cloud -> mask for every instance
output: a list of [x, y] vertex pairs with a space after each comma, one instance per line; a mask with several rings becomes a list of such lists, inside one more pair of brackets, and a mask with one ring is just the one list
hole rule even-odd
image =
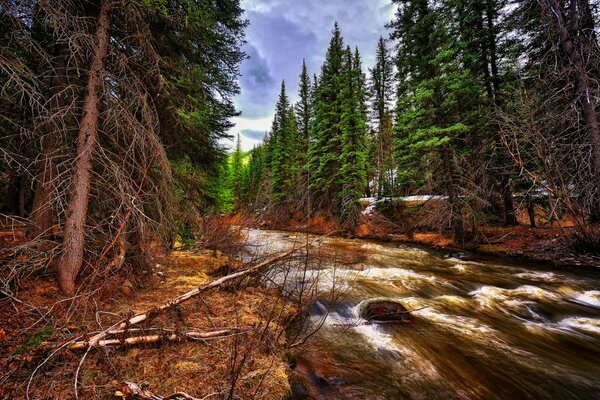
[[240, 84], [242, 91], [241, 95], [236, 98], [236, 103], [238, 107], [243, 113], [244, 117], [253, 119], [262, 118], [270, 114], [271, 102], [271, 98], [276, 92], [277, 85], [266, 59], [262, 56], [257, 48], [251, 44], [247, 44], [244, 49], [249, 58], [242, 63], [241, 70]]
[[[306, 59], [310, 74], [319, 74], [331, 35], [334, 22], [338, 22], [346, 44], [358, 47], [361, 53], [365, 72], [374, 64], [376, 44], [379, 36], [388, 37], [385, 25], [392, 20], [396, 7], [390, 4], [390, 0], [371, 0], [367, 1], [345, 0], [244, 0], [243, 5], [250, 23], [246, 32], [247, 44], [244, 51], [251, 57], [242, 63], [240, 84], [242, 92], [234, 100], [237, 107], [242, 113], [241, 118], [236, 119], [237, 126], [229, 133], [239, 132], [247, 128], [260, 131], [272, 119], [281, 81], [285, 80], [288, 94], [292, 102], [297, 101], [298, 77], [300, 73], [303, 58]], [[254, 123], [260, 121], [259, 126]]]
[[254, 130], [250, 129], [243, 129], [240, 131], [241, 135], [242, 135], [250, 139], [257, 141], [261, 141], [264, 139], [265, 135], [265, 131]]

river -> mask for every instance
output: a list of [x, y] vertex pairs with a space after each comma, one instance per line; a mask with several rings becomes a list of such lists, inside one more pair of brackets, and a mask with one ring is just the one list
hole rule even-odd
[[[304, 271], [300, 265], [294, 273], [286, 273], [286, 285], [296, 286], [311, 279], [318, 280], [315, 302], [306, 315], [308, 333], [316, 326], [322, 326], [295, 354], [294, 399], [600, 399], [600, 271], [519, 263], [506, 259], [495, 259], [467, 253], [453, 254], [409, 245], [359, 240], [326, 238], [319, 245], [336, 256]], [[359, 317], [360, 306], [375, 299], [392, 299], [414, 311], [411, 324], [370, 324]], [[260, 243], [264, 252], [278, 251], [306, 240], [305, 236], [279, 232], [249, 231], [249, 241]]]

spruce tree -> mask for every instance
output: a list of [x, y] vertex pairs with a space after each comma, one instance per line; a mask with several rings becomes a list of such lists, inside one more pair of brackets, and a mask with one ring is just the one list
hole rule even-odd
[[319, 208], [331, 208], [335, 200], [335, 194], [340, 190], [335, 178], [339, 167], [339, 152], [341, 145], [341, 130], [342, 98], [341, 94], [343, 69], [343, 40], [339, 28], [336, 22], [315, 92], [315, 104], [314, 108], [315, 122], [312, 128], [312, 140], [309, 146], [309, 154], [308, 163], [311, 174], [311, 181], [310, 188]]
[[313, 89], [305, 60], [304, 59], [301, 71], [299, 85], [299, 100], [295, 107], [297, 122], [297, 147], [296, 172], [297, 174], [296, 189], [299, 196], [299, 207], [307, 212], [309, 196], [310, 172], [308, 165], [308, 154], [311, 137], [311, 129], [314, 121], [313, 114]]
[[480, 139], [481, 97], [483, 90], [481, 83], [467, 67], [471, 54], [465, 50], [451, 28], [456, 26], [453, 14], [442, 8], [433, 8], [419, 0], [410, 2], [414, 9], [409, 8], [412, 20], [401, 14], [397, 20], [403, 23], [400, 30], [404, 35], [398, 62], [406, 61], [406, 65], [398, 65], [399, 69], [404, 72], [402, 89], [408, 88], [404, 84], [409, 82], [413, 90], [400, 90], [397, 108], [397, 141], [399, 162], [405, 176], [414, 187], [423, 187], [426, 182], [427, 191], [447, 195], [450, 208], [449, 222], [453, 230], [457, 243], [465, 240], [463, 208], [470, 198], [469, 163], [470, 153]]
[[371, 155], [370, 159], [376, 161], [377, 187], [377, 193], [378, 197], [387, 196], [392, 195], [392, 189], [394, 185], [393, 156], [391, 105], [393, 97], [393, 85], [394, 79], [393, 72], [393, 61], [388, 49], [383, 38], [381, 36], [377, 44], [376, 57], [376, 63], [373, 69], [370, 70], [370, 87], [372, 115], [375, 128], [376, 130], [372, 136]]
[[274, 200], [278, 201], [283, 199], [286, 194], [285, 192], [287, 176], [286, 157], [286, 148], [288, 144], [287, 134], [289, 133], [289, 110], [290, 104], [286, 93], [285, 82], [282, 82], [280, 94], [276, 106], [274, 119], [268, 145], [269, 145], [271, 176], [271, 180], [272, 196]]
[[234, 203], [234, 206], [237, 211], [242, 207], [243, 187], [245, 177], [245, 173], [243, 159], [243, 154], [241, 150], [241, 143], [240, 136], [238, 133], [235, 149], [231, 157], [231, 162], [230, 185]]
[[340, 218], [344, 225], [348, 227], [354, 227], [358, 222], [360, 214], [359, 198], [363, 195], [366, 184], [367, 140], [366, 133], [367, 129], [366, 120], [365, 89], [360, 56], [357, 49], [354, 56], [349, 47], [344, 52], [341, 96], [342, 100], [342, 112], [340, 118], [341, 144], [341, 151], [339, 159], [340, 168], [337, 172], [337, 182], [340, 189], [337, 193], [337, 206]]

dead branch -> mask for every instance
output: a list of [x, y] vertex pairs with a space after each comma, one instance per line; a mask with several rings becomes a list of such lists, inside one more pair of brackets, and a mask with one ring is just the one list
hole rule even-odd
[[203, 399], [194, 397], [182, 392], [178, 392], [165, 397], [155, 394], [139, 385], [135, 383], [126, 381], [122, 382], [113, 381], [112, 384], [118, 389], [117, 396], [127, 399], [138, 400], [165, 400], [169, 399], [174, 400], [201, 400]]
[[87, 347], [97, 347], [101, 341], [108, 336], [127, 329], [130, 326], [144, 321], [149, 318], [153, 317], [165, 310], [169, 309], [186, 301], [204, 292], [230, 281], [253, 274], [273, 264], [286, 258], [298, 250], [297, 247], [284, 253], [269, 259], [247, 269], [228, 275], [204, 285], [198, 287], [171, 300], [160, 306], [147, 310], [128, 319], [124, 319], [120, 321], [101, 332], [91, 337], [87, 342]]
[[[162, 341], [196, 340], [211, 339], [227, 337], [247, 332], [249, 328], [240, 328], [238, 329], [228, 329], [213, 331], [191, 331], [183, 333], [173, 332], [166, 332], [161, 334], [157, 334], [142, 336], [136, 336], [124, 338], [108, 339], [100, 340], [95, 347], [118, 346], [128, 346], [142, 344], [154, 343]], [[90, 347], [88, 341], [77, 341], [66, 347], [71, 350], [82, 350]]]

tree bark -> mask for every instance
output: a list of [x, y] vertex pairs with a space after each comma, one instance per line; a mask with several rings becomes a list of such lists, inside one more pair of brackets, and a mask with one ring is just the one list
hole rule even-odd
[[71, 191], [64, 231], [63, 252], [58, 269], [59, 280], [61, 288], [65, 293], [72, 295], [75, 291], [75, 282], [83, 262], [85, 239], [85, 226], [90, 195], [93, 154], [97, 146], [100, 106], [100, 99], [99, 94], [103, 81], [104, 59], [108, 51], [110, 16], [110, 7], [109, 0], [102, 0], [95, 36], [95, 45], [88, 73], [82, 116], [79, 129], [77, 151], [77, 158], [73, 166], [72, 173]]
[[535, 213], [534, 203], [532, 198], [530, 194], [529, 193], [525, 195], [525, 201], [531, 228], [536, 228]]
[[[595, 187], [591, 191], [597, 190], [595, 186], [600, 185], [600, 128], [598, 122], [598, 118], [594, 104], [592, 101], [592, 91], [589, 74], [585, 64], [580, 43], [574, 38], [580, 35], [579, 28], [577, 22], [578, 17], [577, 13], [576, 0], [571, 0], [571, 21], [569, 26], [566, 20], [564, 10], [557, 0], [545, 0], [552, 14], [555, 27], [559, 34], [562, 48], [568, 56], [574, 71], [577, 84], [577, 90], [578, 100], [585, 123], [585, 128], [589, 138], [592, 149], [593, 159], [594, 182], [591, 185]], [[590, 204], [592, 217], [600, 214], [600, 200], [596, 194]]]
[[506, 173], [502, 174], [501, 186], [504, 214], [504, 222], [505, 226], [515, 226], [519, 224], [517, 219], [512, 196], [512, 192], [510, 184], [510, 179]]
[[459, 199], [456, 191], [455, 176], [454, 157], [450, 149], [447, 148], [443, 150], [443, 160], [445, 172], [448, 180], [448, 199], [451, 209], [450, 224], [454, 233], [454, 241], [459, 244], [464, 244], [465, 240], [464, 220], [463, 219], [459, 203]]

